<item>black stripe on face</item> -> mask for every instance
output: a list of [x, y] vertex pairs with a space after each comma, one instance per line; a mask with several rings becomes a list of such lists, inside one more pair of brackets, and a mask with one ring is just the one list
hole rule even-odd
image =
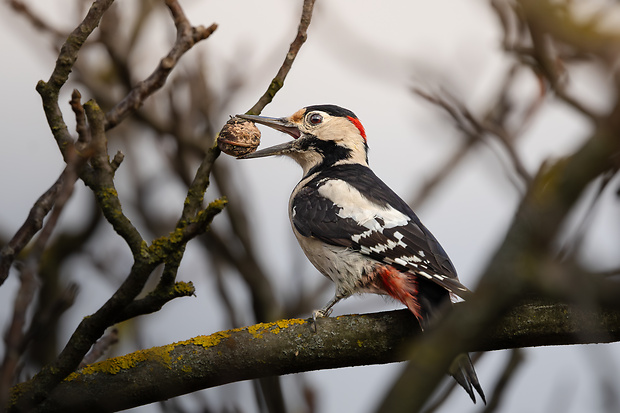
[[300, 149], [308, 151], [314, 151], [318, 153], [322, 156], [323, 160], [321, 163], [313, 167], [306, 176], [334, 165], [338, 161], [350, 158], [352, 150], [346, 147], [337, 144], [333, 141], [326, 141], [316, 138], [315, 136], [309, 135], [300, 142]]

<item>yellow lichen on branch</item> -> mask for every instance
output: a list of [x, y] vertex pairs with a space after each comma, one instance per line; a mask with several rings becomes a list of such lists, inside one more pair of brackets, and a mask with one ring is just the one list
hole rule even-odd
[[184, 359], [183, 355], [179, 355], [173, 358], [171, 352], [185, 346], [197, 346], [206, 349], [219, 345], [225, 339], [230, 338], [233, 334], [246, 332], [251, 336], [249, 340], [264, 338], [264, 334], [278, 334], [283, 330], [293, 326], [305, 324], [307, 320], [297, 319], [287, 319], [269, 323], [261, 323], [247, 327], [239, 328], [217, 332], [210, 335], [200, 336], [190, 339], [166, 345], [138, 351], [129, 354], [108, 359], [85, 367], [67, 377], [66, 381], [72, 381], [81, 376], [86, 376], [100, 373], [113, 375], [125, 370], [129, 370], [144, 362], [154, 362], [166, 368], [172, 368], [172, 364], [180, 363], [183, 371], [191, 368]]
[[263, 333], [279, 334], [281, 330], [289, 327], [295, 325], [303, 324], [307, 321], [299, 319], [287, 319], [283, 320], [279, 320], [275, 322], [265, 323], [261, 323], [248, 327], [247, 328], [248, 332], [255, 338], [263, 338]]

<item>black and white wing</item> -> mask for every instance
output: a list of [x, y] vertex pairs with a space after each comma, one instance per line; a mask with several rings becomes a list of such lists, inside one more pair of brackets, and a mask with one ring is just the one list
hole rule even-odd
[[353, 164], [333, 167], [319, 174], [302, 188], [292, 200], [292, 221], [297, 231], [304, 236], [316, 238], [326, 243], [350, 248], [378, 261], [429, 279], [454, 294], [463, 298], [470, 292], [458, 280], [455, 268], [444, 250], [435, 238], [423, 225], [407, 204], [376, 176], [368, 167]]

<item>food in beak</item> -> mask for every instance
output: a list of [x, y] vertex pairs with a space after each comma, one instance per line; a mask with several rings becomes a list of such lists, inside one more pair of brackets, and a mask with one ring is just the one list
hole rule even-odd
[[256, 151], [260, 143], [261, 134], [260, 131], [253, 122], [236, 117], [233, 117], [226, 123], [218, 135], [217, 141], [219, 149], [226, 154], [237, 157], [244, 156]]

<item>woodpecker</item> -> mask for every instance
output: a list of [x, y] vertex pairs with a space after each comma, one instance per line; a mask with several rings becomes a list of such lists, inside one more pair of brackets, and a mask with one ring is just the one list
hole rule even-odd
[[[289, 117], [277, 118], [249, 115], [237, 116], [288, 134], [293, 137], [291, 141], [239, 157], [245, 159], [281, 155], [294, 159], [303, 168], [303, 176], [292, 192], [289, 202], [289, 216], [294, 234], [308, 259], [320, 272], [335, 283], [336, 291], [334, 298], [321, 309], [314, 312], [314, 318], [328, 316], [332, 308], [338, 301], [357, 293], [372, 293], [390, 296], [401, 302], [414, 314], [423, 330], [435, 319], [443, 307], [470, 292], [459, 281], [454, 267], [444, 249], [407, 204], [368, 167], [368, 145], [365, 130], [357, 116], [350, 110], [330, 104], [309, 106], [301, 109]], [[464, 354], [457, 357], [449, 371], [475, 402], [474, 388], [486, 404], [485, 397], [468, 354]]]

